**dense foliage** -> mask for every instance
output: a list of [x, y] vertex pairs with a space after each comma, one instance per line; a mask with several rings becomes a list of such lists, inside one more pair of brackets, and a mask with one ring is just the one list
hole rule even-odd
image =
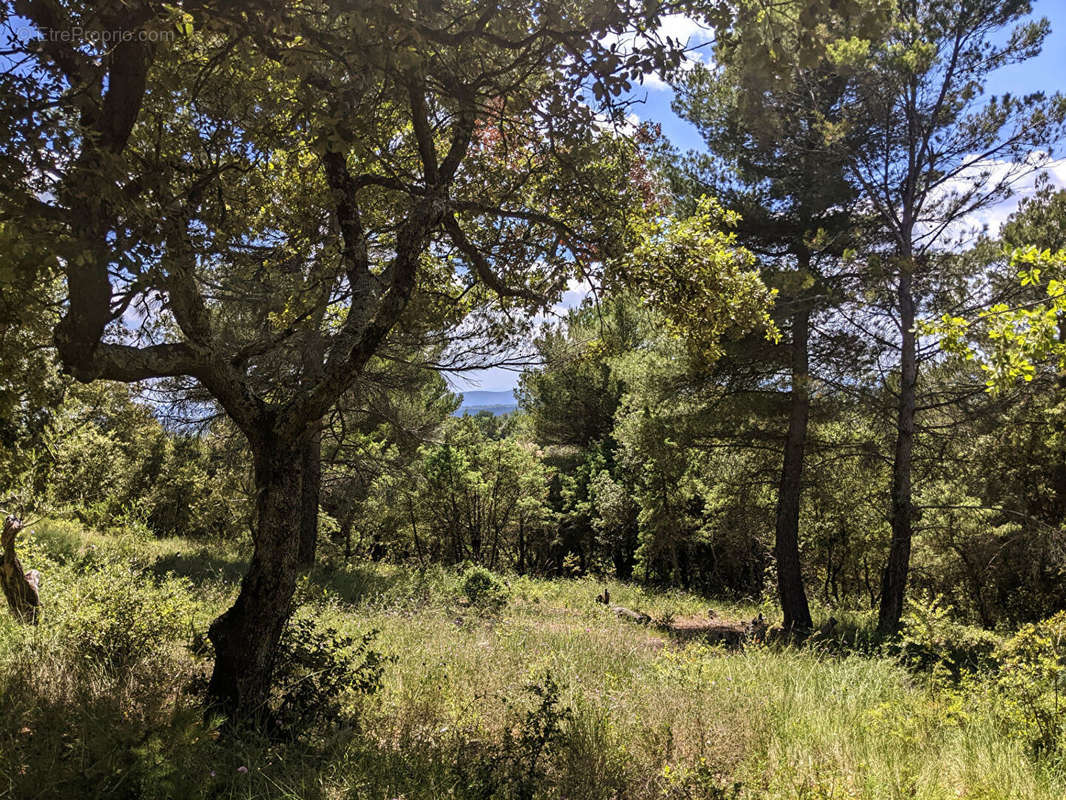
[[[7, 43], [0, 55], [0, 508], [30, 521], [18, 543], [6, 538], [0, 577], [41, 590], [40, 628], [0, 627], [0, 708], [21, 731], [0, 740], [8, 792], [28, 795], [27, 769], [53, 762], [52, 790], [135, 796], [233, 795], [241, 778], [191, 777], [172, 765], [241, 762], [238, 744], [262, 759], [329, 761], [352, 785], [286, 772], [304, 794], [361, 793], [366, 772], [375, 796], [587, 797], [899, 796], [992, 798], [1008, 772], [1033, 796], [1063, 796], [1066, 755], [1066, 195], [1047, 172], [1066, 130], [1066, 96], [1044, 92], [986, 94], [992, 75], [1036, 57], [1051, 31], [1026, 0], [418, 1], [260, 3], [28, 0], [0, 7]], [[820, 784], [821, 764], [776, 751], [776, 737], [831, 759], [815, 731], [785, 733], [798, 670], [810, 669], [804, 713], [823, 701], [879, 742], [848, 740], [847, 775]], [[514, 413], [461, 415], [456, 376], [491, 366], [521, 367]], [[669, 83], [675, 111], [695, 132], [689, 151], [628, 114], [647, 80]], [[720, 623], [754, 649], [722, 665], [686, 637], [708, 633], [708, 602], [747, 616]], [[606, 632], [620, 672], [573, 667], [595, 690], [559, 678], [561, 652], [586, 659], [581, 639]], [[696, 58], [665, 31], [682, 18], [714, 29], [707, 58]], [[716, 746], [702, 713], [716, 699], [745, 751]], [[481, 652], [502, 668], [486, 682], [504, 709], [485, 721]], [[999, 761], [976, 777], [966, 736], [975, 731]], [[967, 775], [918, 771], [936, 736], [948, 743], [929, 763], [966, 765]], [[1029, 187], [1001, 228], [980, 227], [980, 214], [1004, 211], [1018, 187]], [[622, 683], [642, 704], [649, 726], [616, 705]], [[640, 621], [639, 652], [624, 649], [625, 619]], [[72, 29], [130, 31], [130, 38], [59, 35]], [[707, 673], [747, 690], [710, 693]], [[758, 673], [777, 680], [761, 706]], [[865, 747], [880, 783], [863, 782]], [[374, 630], [352, 624], [352, 611], [374, 618]], [[462, 640], [465, 661], [441, 643]]]

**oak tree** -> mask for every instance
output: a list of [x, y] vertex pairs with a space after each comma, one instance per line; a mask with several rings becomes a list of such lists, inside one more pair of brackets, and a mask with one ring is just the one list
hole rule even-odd
[[298, 523], [309, 445], [323, 417], [356, 380], [412, 302], [443, 303], [462, 311], [472, 294], [488, 293], [512, 316], [550, 304], [576, 270], [590, 270], [624, 241], [634, 194], [627, 176], [631, 147], [610, 131], [619, 96], [651, 69], [668, 69], [680, 55], [655, 35], [663, 5], [649, 2], [305, 2], [193, 2], [24, 0], [2, 14], [16, 32], [2, 80], [2, 217], [65, 281], [63, 313], [53, 337], [63, 368], [79, 381], [140, 381], [189, 376], [207, 390], [249, 441], [257, 491], [253, 555], [234, 604], [209, 627], [216, 660], [208, 691], [216, 708], [229, 715], [256, 716], [268, 696], [277, 642], [289, 613], [298, 574]]

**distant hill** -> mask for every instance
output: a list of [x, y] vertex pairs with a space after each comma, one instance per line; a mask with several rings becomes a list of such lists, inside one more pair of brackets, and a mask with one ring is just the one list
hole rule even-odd
[[472, 391], [462, 392], [462, 401], [454, 416], [460, 416], [467, 414], [473, 415], [486, 410], [496, 416], [514, 412], [517, 408], [517, 402], [513, 390], [504, 391]]

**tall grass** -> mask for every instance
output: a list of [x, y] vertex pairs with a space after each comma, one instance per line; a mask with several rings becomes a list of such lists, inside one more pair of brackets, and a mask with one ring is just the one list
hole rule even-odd
[[[831, 655], [818, 649], [751, 647], [739, 652], [674, 639], [660, 630], [623, 621], [592, 601], [600, 582], [508, 578], [508, 604], [499, 612], [480, 611], [466, 603], [455, 571], [378, 565], [322, 566], [300, 587], [301, 612], [351, 635], [379, 629], [374, 647], [395, 657], [377, 694], [348, 696], [342, 721], [309, 737], [268, 740], [257, 735], [221, 736], [213, 721], [203, 719], [200, 702], [209, 662], [189, 645], [231, 598], [242, 566], [241, 550], [131, 534], [116, 537], [82, 531], [69, 523], [45, 522], [24, 543], [24, 562], [43, 571], [44, 618], [36, 629], [0, 620], [0, 797], [251, 798], [486, 798], [490, 797], [625, 798], [919, 798], [923, 799], [1062, 798], [1066, 793], [1066, 772], [1055, 762], [1035, 758], [996, 713], [996, 700], [977, 685], [950, 689], [910, 673], [885, 656]], [[746, 618], [757, 612], [753, 606], [718, 603], [680, 592], [661, 594], [610, 582], [612, 598], [654, 616], [704, 614], [711, 605], [720, 616]]]

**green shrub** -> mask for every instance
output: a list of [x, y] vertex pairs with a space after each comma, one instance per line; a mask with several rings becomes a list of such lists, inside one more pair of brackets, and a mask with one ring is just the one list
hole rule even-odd
[[1000, 704], [1012, 719], [1014, 729], [1020, 733], [1034, 752], [1043, 754], [1062, 752], [1066, 730], [1066, 612], [1060, 612], [1051, 618], [1024, 626], [1000, 648], [998, 654], [1000, 666], [996, 684], [1005, 702]]
[[372, 630], [357, 639], [341, 633], [333, 627], [319, 627], [307, 616], [290, 620], [279, 646], [274, 676], [275, 694], [272, 721], [277, 730], [288, 735], [300, 735], [317, 725], [328, 726], [342, 719], [342, 702], [347, 694], [373, 694], [380, 688], [385, 666], [395, 660], [369, 648], [379, 632]]
[[83, 527], [73, 521], [54, 519], [42, 519], [29, 526], [18, 535], [17, 548], [21, 561], [26, 569], [37, 569], [42, 572], [57, 565], [77, 563], [82, 558], [83, 540]]
[[952, 617], [952, 608], [935, 599], [926, 601], [910, 601], [908, 612], [904, 615], [898, 651], [902, 661], [910, 668], [934, 673], [958, 681], [966, 674], [994, 668], [996, 650], [1000, 642], [999, 638], [993, 633], [957, 622]]
[[177, 640], [185, 638], [193, 628], [194, 615], [193, 588], [187, 580], [172, 577], [154, 582], [120, 564], [109, 563], [98, 569], [78, 574], [71, 579], [62, 596], [46, 602], [45, 620], [54, 612], [62, 636], [73, 649], [88, 659], [123, 671], [138, 662], [152, 659]]
[[477, 565], [467, 568], [464, 574], [461, 586], [461, 590], [472, 606], [488, 609], [497, 609], [506, 605], [508, 592], [506, 588], [493, 573], [484, 567]]

